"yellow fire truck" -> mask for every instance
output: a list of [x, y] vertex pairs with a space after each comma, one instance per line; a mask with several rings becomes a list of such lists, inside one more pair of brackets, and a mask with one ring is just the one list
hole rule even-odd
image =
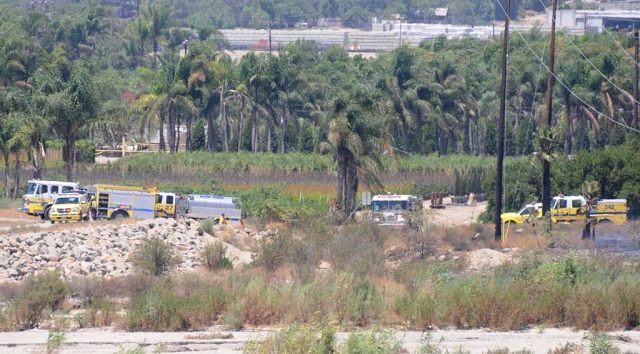
[[[586, 220], [586, 214], [588, 210], [591, 217], [600, 223], [605, 223], [624, 224], [627, 220], [627, 216], [628, 208], [626, 199], [605, 199], [599, 200], [593, 205], [589, 205], [583, 196], [570, 196], [560, 195], [553, 198], [550, 207], [551, 218], [553, 222], [565, 222], [582, 221]], [[538, 212], [538, 217], [542, 217], [542, 208]]]
[[130, 217], [141, 218], [153, 218], [155, 214], [155, 202], [156, 194], [159, 190], [155, 187], [137, 187], [121, 186], [102, 184], [95, 185], [86, 187], [87, 192], [90, 196], [91, 200], [91, 210], [93, 219], [121, 219]]
[[39, 216], [44, 220], [49, 220], [50, 210], [53, 203], [58, 195], [64, 193], [69, 193], [78, 189], [78, 183], [74, 182], [52, 181], [47, 181], [34, 179], [28, 181], [27, 192], [22, 198], [23, 200], [23, 206], [17, 210], [32, 215]]

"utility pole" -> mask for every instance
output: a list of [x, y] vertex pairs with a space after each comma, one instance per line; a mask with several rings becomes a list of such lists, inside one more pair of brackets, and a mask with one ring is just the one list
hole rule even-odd
[[271, 24], [269, 20], [268, 25], [268, 29], [267, 27], [268, 33], [268, 38], [269, 50], [269, 54], [272, 54], [272, 45], [271, 28]]
[[509, 33], [510, 11], [510, 0], [506, 0], [503, 50], [502, 61], [502, 73], [501, 82], [500, 103], [498, 127], [497, 164], [495, 195], [495, 212], [494, 216], [495, 228], [495, 232], [494, 237], [496, 241], [502, 241], [502, 223], [501, 218], [503, 194], [503, 171], [504, 149], [506, 106], [507, 77]]
[[[633, 115], [634, 113], [632, 127], [637, 130], [638, 128], [639, 117], [638, 116], [638, 99], [639, 94], [638, 90], [639, 70], [638, 64], [639, 56], [639, 34], [637, 29], [634, 29], [635, 41], [635, 60], [634, 64], [635, 70], [634, 93], [634, 108]], [[635, 133], [637, 136], [637, 131]], [[634, 26], [635, 28], [635, 21]]]
[[[546, 108], [547, 108], [546, 115], [546, 125], [550, 130], [552, 123], [552, 100], [553, 96], [554, 74], [555, 39], [556, 18], [557, 0], [552, 0], [552, 16], [549, 61], [548, 69], [549, 68], [547, 85]], [[543, 165], [542, 206], [543, 215], [550, 211], [551, 194], [550, 193], [550, 161], [543, 159]]]

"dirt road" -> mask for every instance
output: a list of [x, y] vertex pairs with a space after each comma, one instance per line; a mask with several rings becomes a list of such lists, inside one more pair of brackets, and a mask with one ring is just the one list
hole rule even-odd
[[[216, 328], [209, 332], [137, 333], [115, 332], [108, 330], [89, 329], [65, 333], [66, 340], [58, 353], [65, 354], [87, 353], [98, 354], [114, 354], [121, 348], [132, 349], [143, 343], [148, 354], [156, 351], [178, 353], [215, 353], [230, 354], [242, 353], [242, 347], [247, 341], [258, 339], [273, 333], [269, 331], [218, 332]], [[569, 329], [530, 329], [517, 332], [492, 332], [484, 330], [438, 330], [429, 332], [431, 336], [431, 343], [438, 343], [443, 351], [454, 351], [462, 349], [473, 354], [480, 354], [489, 350], [507, 348], [513, 351], [525, 349], [535, 353], [543, 353], [569, 343], [581, 345], [585, 348], [589, 348], [589, 331], [573, 331]], [[0, 352], [8, 354], [24, 354], [45, 352], [48, 330], [31, 330], [22, 332], [0, 333]], [[636, 331], [609, 332], [613, 343], [624, 352], [640, 349], [640, 332]], [[403, 344], [408, 353], [417, 353], [421, 345], [422, 332], [398, 332], [397, 337]], [[344, 340], [348, 333], [338, 333], [338, 340]], [[214, 337], [228, 336], [229, 332], [233, 338], [215, 339]]]
[[423, 203], [424, 208], [428, 222], [440, 225], [452, 226], [464, 224], [470, 224], [477, 221], [478, 215], [486, 210], [487, 202], [483, 202], [477, 203], [473, 206], [462, 204], [452, 204], [450, 196], [443, 200], [444, 209], [433, 209], [429, 208], [429, 201]]

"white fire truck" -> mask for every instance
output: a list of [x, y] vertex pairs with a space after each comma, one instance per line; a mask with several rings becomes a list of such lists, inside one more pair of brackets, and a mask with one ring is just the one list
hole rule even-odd
[[372, 219], [379, 225], [394, 225], [398, 226], [409, 225], [412, 221], [414, 212], [422, 209], [422, 202], [420, 198], [412, 195], [406, 195], [388, 194], [386, 195], [377, 195], [372, 198]]

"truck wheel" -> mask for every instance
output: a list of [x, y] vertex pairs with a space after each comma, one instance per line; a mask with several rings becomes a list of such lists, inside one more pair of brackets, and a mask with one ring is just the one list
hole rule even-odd
[[47, 206], [44, 211], [43, 213], [45, 221], [46, 220], [50, 220], [50, 214], [51, 206]]
[[55, 221], [53, 220], [50, 221], [51, 224], [55, 224]]
[[114, 220], [121, 220], [129, 216], [125, 213], [121, 211], [115, 212], [117, 213], [112, 214], [111, 219]]
[[611, 220], [607, 219], [602, 219], [597, 223], [602, 224], [611, 224], [612, 222]]
[[40, 215], [41, 220], [46, 220], [44, 212], [41, 214]]

